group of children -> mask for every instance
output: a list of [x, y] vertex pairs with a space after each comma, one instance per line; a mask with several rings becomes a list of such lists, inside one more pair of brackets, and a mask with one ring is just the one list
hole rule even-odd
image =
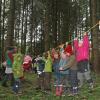
[[[37, 64], [38, 80], [38, 84], [39, 84], [37, 88], [38, 89], [50, 90], [51, 76], [55, 75], [54, 76], [55, 79], [54, 84], [55, 82], [54, 86], [56, 87], [55, 90], [56, 92], [54, 93], [58, 96], [60, 96], [62, 94], [64, 85], [66, 88], [69, 83], [70, 87], [70, 95], [74, 95], [78, 94], [79, 89], [83, 84], [84, 78], [86, 79], [88, 83], [90, 88], [92, 89], [93, 87], [93, 81], [90, 74], [89, 61], [89, 43], [88, 34], [86, 33], [83, 34], [83, 38], [80, 42], [76, 37], [73, 42], [73, 46], [70, 44], [65, 45], [63, 44], [59, 46], [59, 50], [58, 48], [57, 50], [53, 48], [51, 51], [45, 53], [42, 57], [38, 57], [35, 59]], [[42, 60], [41, 62], [39, 61]], [[41, 64], [42, 63], [44, 64]], [[55, 74], [52, 74], [53, 73]]]
[[1, 84], [3, 85], [1, 86], [8, 87], [8, 80], [10, 80], [11, 85], [13, 92], [17, 94], [17, 93], [21, 93], [21, 81], [24, 77], [24, 73], [23, 75], [24, 70], [29, 70], [30, 66], [31, 66], [32, 58], [28, 55], [23, 56], [21, 53], [21, 49], [20, 48], [12, 47], [7, 47], [6, 50], [5, 55], [4, 59], [5, 58], [3, 63], [2, 64], [2, 68], [0, 69], [4, 71], [0, 74], [4, 75], [2, 77]]
[[14, 93], [18, 93], [20, 89], [20, 78], [23, 77], [23, 70], [21, 66], [23, 61], [23, 57], [20, 51], [20, 48], [16, 49], [18, 48], [12, 47], [7, 47], [6, 50], [5, 55], [5, 59], [2, 65], [4, 69], [5, 73], [4, 71], [5, 74], [2, 79], [2, 86], [7, 87], [8, 87], [8, 80], [10, 80], [10, 84], [12, 88], [12, 91], [13, 89]]
[[[58, 97], [59, 96], [61, 95], [63, 91], [63, 87], [68, 85], [70, 86], [69, 91], [70, 89], [70, 95], [74, 95], [78, 94], [79, 89], [83, 84], [83, 78], [85, 78], [89, 84], [89, 88], [93, 88], [93, 81], [90, 74], [89, 61], [89, 43], [88, 34], [86, 33], [83, 34], [83, 39], [80, 41], [79, 42], [77, 38], [75, 38], [72, 44], [67, 44], [65, 45], [63, 44], [59, 46], [59, 49], [53, 49], [44, 53], [42, 54], [44, 55], [39, 55], [32, 60], [33, 59], [29, 56], [25, 56], [27, 57], [24, 59], [19, 48], [17, 52], [17, 49], [9, 50], [11, 49], [10, 47], [6, 53], [6, 63], [3, 63], [4, 66], [6, 66], [6, 70], [5, 71], [6, 75], [4, 80], [2, 83], [3, 86], [7, 86], [7, 82], [8, 78], [10, 78], [13, 91], [17, 93], [19, 91], [20, 87], [20, 80], [23, 76], [23, 69], [25, 70], [29, 70], [30, 66], [32, 65], [36, 71], [37, 73], [37, 85], [39, 85], [35, 88], [40, 90], [40, 89], [44, 91], [52, 91], [51, 86], [52, 82], [51, 79], [54, 78], [54, 79], [55, 93]], [[23, 63], [23, 68], [22, 66]], [[24, 64], [23, 62], [24, 60]], [[52, 77], [53, 76], [55, 77]]]

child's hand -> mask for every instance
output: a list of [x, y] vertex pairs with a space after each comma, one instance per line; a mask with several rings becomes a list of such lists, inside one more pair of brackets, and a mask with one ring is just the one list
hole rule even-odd
[[47, 51], [48, 54], [50, 54], [50, 51]]
[[74, 37], [74, 40], [78, 40], [77, 36], [75, 39]]
[[61, 48], [63, 48], [64, 44], [62, 44], [58, 46]]
[[83, 36], [87, 35], [87, 32], [86, 32], [82, 34], [85, 35]]
[[59, 70], [63, 70], [63, 67], [60, 67]]

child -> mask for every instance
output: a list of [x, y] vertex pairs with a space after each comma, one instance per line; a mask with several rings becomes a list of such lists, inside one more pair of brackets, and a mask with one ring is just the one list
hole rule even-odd
[[36, 75], [37, 71], [37, 66], [36, 57], [32, 58], [32, 73], [33, 71]]
[[20, 85], [21, 83], [20, 78], [23, 77], [23, 68], [22, 67], [23, 57], [20, 51], [20, 47], [18, 50], [18, 53], [16, 48], [15, 47], [15, 54], [13, 54], [14, 58], [13, 66], [12, 69], [14, 77], [14, 82], [13, 89], [14, 93], [19, 93], [20, 89]]
[[49, 51], [45, 53], [45, 59], [44, 57], [45, 62], [44, 73], [44, 79], [45, 83], [44, 81], [45, 88], [43, 88], [47, 91], [50, 91], [51, 89], [51, 81], [52, 67], [52, 61], [51, 56]]
[[5, 73], [6, 61], [5, 61], [1, 64], [0, 69], [0, 81], [2, 81], [6, 74]]
[[61, 84], [60, 80], [61, 82], [60, 77], [59, 64], [60, 59], [59, 54], [58, 52], [57, 52], [54, 53], [53, 65], [54, 73], [56, 80], [56, 95], [59, 96], [60, 96], [61, 92], [60, 94], [61, 91], [59, 90], [61, 89], [59, 85]]
[[77, 37], [74, 41], [74, 45], [76, 58], [77, 62], [78, 72], [78, 79], [80, 82], [80, 88], [83, 84], [83, 77], [86, 79], [89, 84], [89, 87], [92, 88], [93, 88], [93, 81], [90, 75], [90, 70], [88, 64], [89, 66], [89, 41], [87, 33], [84, 33], [83, 38], [84, 39], [78, 42]]
[[[66, 63], [67, 65], [68, 57], [67, 58], [66, 53], [64, 51], [64, 46], [63, 43], [60, 47], [60, 58], [59, 67], [62, 67], [60, 68], [65, 67]], [[69, 70], [63, 70], [59, 73], [61, 73], [62, 79], [62, 84], [65, 85], [66, 85], [69, 72], [67, 71]]]
[[59, 62], [60, 60], [59, 53], [57, 52], [54, 53], [54, 57], [53, 64], [54, 74], [56, 78], [56, 84], [59, 84], [59, 79], [60, 75], [59, 70]]
[[6, 50], [5, 57], [6, 65], [5, 74], [6, 74], [2, 82], [2, 86], [7, 87], [7, 82], [9, 78], [11, 82], [11, 87], [13, 85], [14, 79], [12, 71], [13, 57], [13, 47], [7, 47], [7, 52]]
[[38, 86], [36, 87], [37, 91], [39, 89], [44, 89], [45, 85], [44, 87], [44, 71], [43, 73], [45, 63], [43, 59], [43, 57], [39, 57], [39, 56], [34, 60], [36, 60], [37, 66], [37, 75], [38, 73], [37, 84]]
[[23, 69], [26, 71], [30, 69], [32, 65], [32, 59], [30, 55], [25, 55], [23, 63]]
[[[60, 94], [61, 96], [61, 94], [63, 90], [63, 86], [65, 86], [65, 90], [67, 85], [68, 81], [67, 83], [68, 79], [68, 74], [69, 74], [68, 70], [61, 70], [60, 73], [60, 88], [59, 86], [60, 90], [59, 94], [60, 92], [59, 96]], [[64, 51], [64, 44], [63, 44], [61, 45], [60, 46], [60, 56], [59, 69], [63, 67], [65, 67], [65, 66], [67, 63], [67, 57]]]
[[67, 48], [66, 46], [66, 51], [65, 52], [68, 58], [67, 64], [65, 66], [60, 68], [60, 70], [70, 69], [69, 70], [69, 80], [71, 88], [71, 90], [70, 88], [71, 94], [69, 95], [76, 95], [78, 92], [78, 84], [77, 75], [77, 71], [76, 60], [74, 55], [72, 51], [72, 46], [70, 45], [69, 44]]

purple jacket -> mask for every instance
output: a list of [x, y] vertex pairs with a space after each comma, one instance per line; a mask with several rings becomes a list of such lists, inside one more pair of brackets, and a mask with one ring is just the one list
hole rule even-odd
[[87, 35], [84, 35], [83, 39], [83, 43], [81, 47], [78, 46], [78, 40], [74, 40], [74, 45], [76, 56], [76, 60], [79, 61], [86, 59], [90, 58], [89, 57], [89, 40]]

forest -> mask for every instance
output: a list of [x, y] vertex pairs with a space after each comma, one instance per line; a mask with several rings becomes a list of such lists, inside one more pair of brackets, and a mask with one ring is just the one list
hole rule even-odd
[[73, 38], [78, 35], [80, 39], [82, 34], [82, 33], [87, 31], [89, 30], [91, 43], [92, 55], [91, 61], [93, 64], [95, 70], [98, 71], [100, 70], [99, 66], [100, 58], [100, 37], [99, 24], [95, 27], [90, 30], [90, 28], [99, 22], [100, 18], [100, 6], [99, 8], [100, 1], [98, 0], [18, 0], [20, 1], [14, 0], [1, 0], [0, 3], [0, 49], [0, 53], [4, 51], [6, 46], [19, 46], [24, 49], [22, 49], [22, 53], [30, 52], [33, 56], [39, 54], [40, 54], [50, 49], [50, 48], [57, 47], [59, 44], [64, 43], [73, 39]]
[[[92, 67], [93, 72], [98, 73], [96, 74], [100, 73], [100, 0], [0, 0], [0, 65], [4, 60], [4, 54], [6, 47], [13, 46], [20, 47], [21, 49], [21, 53], [24, 54], [30, 54], [34, 57], [47, 51], [51, 49], [51, 48], [55, 48], [64, 43], [73, 41], [76, 36], [80, 39], [81, 39], [84, 32], [87, 32], [89, 36], [90, 46], [90, 63]], [[73, 99], [68, 99], [71, 100], [75, 100]], [[84, 99], [84, 100], [88, 100], [88, 99]], [[89, 100], [93, 100], [91, 99], [89, 99]]]

